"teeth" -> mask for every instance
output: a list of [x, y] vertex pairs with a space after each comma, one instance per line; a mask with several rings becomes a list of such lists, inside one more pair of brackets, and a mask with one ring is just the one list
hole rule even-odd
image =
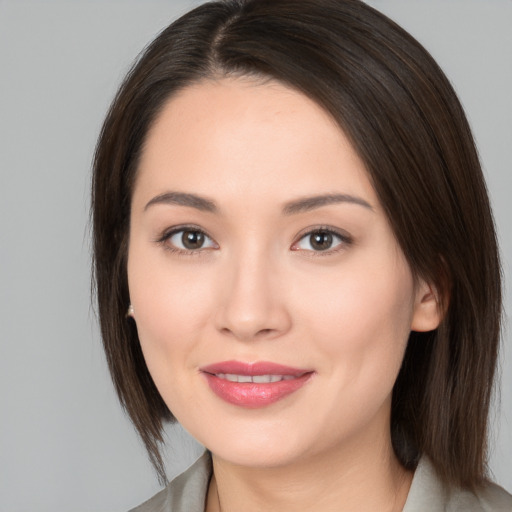
[[[257, 375], [259, 376], [254, 376], [252, 377], [252, 381], [255, 383], [268, 383], [273, 381], [271, 380], [273, 376], [269, 375]], [[279, 376], [275, 376], [273, 377], [277, 377]]]
[[215, 375], [219, 378], [232, 382], [247, 383], [271, 383], [278, 382], [284, 380], [290, 380], [296, 378], [291, 375], [254, 375], [256, 376], [229, 374], [219, 373]]

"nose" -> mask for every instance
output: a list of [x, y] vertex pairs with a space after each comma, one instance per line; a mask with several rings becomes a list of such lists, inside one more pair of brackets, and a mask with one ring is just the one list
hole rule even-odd
[[291, 317], [284, 299], [283, 276], [265, 255], [259, 255], [254, 253], [241, 257], [234, 261], [226, 262], [226, 267], [220, 276], [219, 299], [216, 311], [216, 327], [221, 333], [235, 338], [240, 341], [250, 341], [264, 339], [274, 339], [286, 333], [291, 328]]

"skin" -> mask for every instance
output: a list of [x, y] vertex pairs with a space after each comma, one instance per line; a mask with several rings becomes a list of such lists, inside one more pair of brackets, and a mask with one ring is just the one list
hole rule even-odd
[[[142, 349], [150, 372], [167, 406], [191, 435], [213, 452], [214, 472], [208, 493], [207, 510], [281, 511], [402, 510], [412, 476], [400, 466], [391, 447], [389, 425], [392, 388], [400, 368], [410, 330], [433, 330], [440, 322], [435, 295], [427, 283], [415, 281], [394, 236], [363, 165], [343, 133], [326, 112], [305, 96], [275, 81], [258, 82], [247, 78], [222, 78], [189, 86], [167, 102], [148, 135], [133, 193], [128, 260], [129, 289]], [[288, 397], [263, 408], [249, 409], [224, 402], [211, 391], [199, 369], [205, 365], [233, 359], [246, 362], [269, 361], [315, 371], [305, 386]], [[357, 201], [341, 201], [290, 214], [282, 211], [287, 202], [324, 194], [348, 194]], [[170, 192], [193, 193], [216, 203], [216, 212], [154, 199]], [[171, 228], [186, 224], [207, 234], [203, 247], [187, 250], [181, 243], [181, 233], [166, 238]], [[338, 231], [327, 251], [314, 250], [309, 233], [316, 227]]]

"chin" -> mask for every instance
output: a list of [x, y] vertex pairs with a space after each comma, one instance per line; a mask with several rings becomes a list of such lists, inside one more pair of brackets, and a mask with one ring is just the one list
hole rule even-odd
[[281, 467], [295, 462], [306, 455], [307, 447], [311, 445], [306, 436], [298, 435], [297, 428], [293, 434], [282, 425], [275, 425], [271, 426], [259, 424], [254, 424], [252, 429], [248, 428], [229, 428], [222, 432], [220, 426], [213, 432], [208, 432], [203, 436], [195, 436], [202, 437], [201, 441], [215, 456], [232, 464], [247, 467], [260, 468]]
[[274, 468], [286, 466], [295, 462], [303, 455], [303, 450], [298, 447], [289, 447], [285, 448], [272, 445], [263, 446], [254, 444], [247, 446], [242, 446], [238, 443], [232, 443], [228, 446], [220, 446], [218, 450], [213, 449], [209, 450], [216, 456], [232, 464], [245, 467], [260, 468]]

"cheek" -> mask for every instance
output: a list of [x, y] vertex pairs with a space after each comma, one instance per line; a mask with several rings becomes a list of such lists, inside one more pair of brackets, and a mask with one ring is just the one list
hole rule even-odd
[[134, 245], [129, 253], [128, 272], [130, 297], [135, 313], [136, 323], [142, 350], [149, 370], [158, 387], [168, 384], [167, 379], [177, 378], [181, 371], [193, 365], [189, 355], [197, 344], [209, 316], [208, 312], [211, 302], [211, 285], [200, 272], [180, 270], [176, 263], [171, 264], [165, 254], [154, 255], [155, 251], [151, 252], [140, 250]]
[[191, 403], [195, 403], [197, 398], [193, 380], [195, 376], [198, 362], [196, 356], [201, 340], [202, 327], [207, 317], [205, 304], [207, 297], [196, 287], [187, 286], [183, 275], [164, 277], [159, 273], [156, 280], [148, 275], [146, 280], [139, 281], [134, 273], [130, 290], [134, 308], [139, 339], [144, 358], [150, 374], [166, 405], [179, 420], [186, 415]]
[[412, 277], [407, 265], [403, 262], [387, 264], [384, 271], [380, 265], [369, 265], [364, 261], [359, 261], [327, 279], [313, 281], [303, 284], [311, 291], [306, 300], [297, 305], [298, 317], [304, 318], [309, 332], [308, 338], [315, 340], [315, 344], [326, 360], [330, 361], [332, 371], [347, 374], [354, 378], [364, 375], [370, 379], [371, 375], [388, 376], [388, 380], [393, 379], [401, 364], [410, 330], [414, 303], [414, 290]]
[[349, 432], [358, 432], [362, 425], [368, 424], [382, 412], [385, 418], [389, 407], [392, 390], [401, 366], [410, 330], [413, 304], [413, 286], [408, 271], [383, 274], [379, 272], [370, 272], [366, 266], [364, 272], [350, 272], [328, 282], [318, 283], [315, 292], [301, 312], [307, 331], [306, 339], [311, 340], [315, 347], [315, 365], [321, 369], [322, 394], [320, 398], [316, 398], [319, 410], [326, 411], [324, 416], [319, 412], [318, 423], [324, 431], [332, 431], [334, 435], [345, 436]]

